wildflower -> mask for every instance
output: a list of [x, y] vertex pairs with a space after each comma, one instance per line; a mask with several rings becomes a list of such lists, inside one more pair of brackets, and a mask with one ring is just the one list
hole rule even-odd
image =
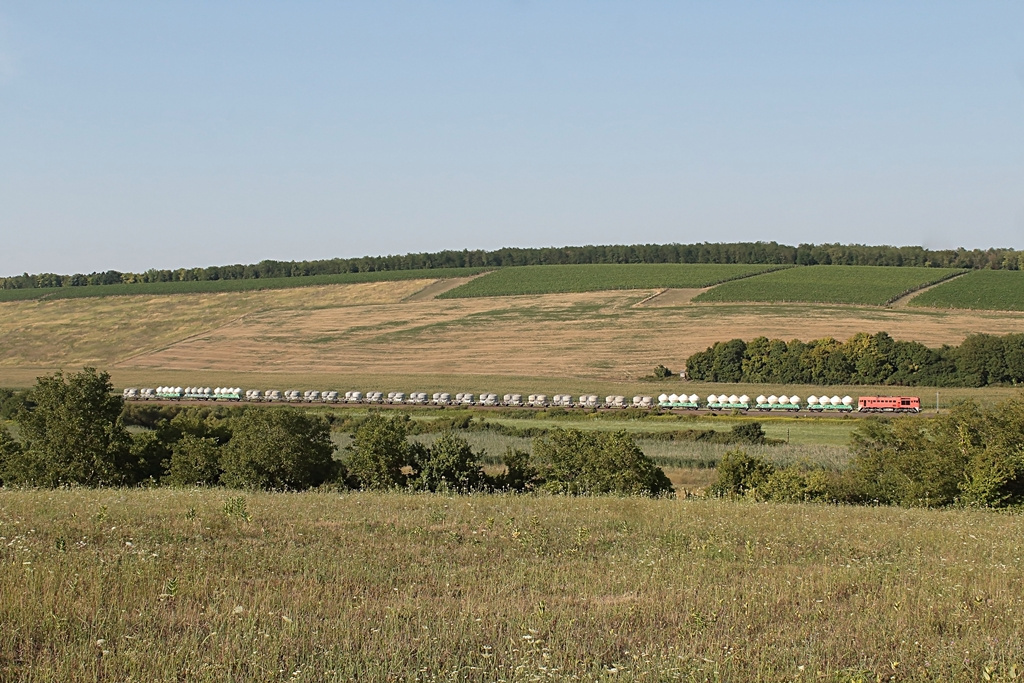
[[233, 610], [233, 614], [240, 614], [244, 612], [244, 608], [240, 605], [236, 605]]

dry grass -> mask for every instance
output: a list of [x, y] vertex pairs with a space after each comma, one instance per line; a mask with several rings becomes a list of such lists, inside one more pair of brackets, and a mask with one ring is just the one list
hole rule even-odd
[[494, 298], [300, 310], [277, 309], [253, 314], [213, 334], [197, 336], [118, 364], [126, 368], [231, 369], [239, 371], [315, 372], [338, 375], [358, 373], [486, 374], [512, 376], [584, 377], [609, 380], [624, 380], [645, 375], [658, 363], [680, 368], [688, 356], [723, 338], [764, 336], [809, 339], [832, 335], [844, 339], [858, 332], [886, 330], [899, 339], [914, 339], [932, 346], [960, 342], [970, 332], [1006, 333], [1024, 331], [1024, 315], [944, 313], [805, 306], [794, 307], [692, 306], [677, 308], [632, 308], [643, 295], [595, 293], [513, 298]]
[[71, 491], [0, 491], [0, 679], [25, 681], [298, 680], [865, 680], [1006, 680], [1023, 670], [1021, 516], [983, 512], [774, 505], [695, 500], [589, 499], [353, 494], [247, 494], [225, 491]]
[[272, 311], [294, 315], [324, 308], [338, 309], [358, 305], [369, 305], [395, 302], [427, 286], [431, 280], [413, 280], [232, 293], [110, 297], [75, 300], [8, 302], [0, 303], [0, 367], [13, 368], [29, 366], [45, 368], [78, 366], [89, 364], [109, 365], [140, 354], [150, 353], [202, 333], [212, 333], [222, 326], [235, 322], [233, 328], [244, 324], [243, 316]]
[[[0, 386], [29, 386], [37, 375], [59, 368], [77, 369], [88, 362], [112, 371], [117, 385], [201, 384], [237, 386], [438, 391], [655, 394], [680, 390], [679, 383], [646, 384], [636, 381], [661, 363], [678, 370], [689, 355], [719, 340], [763, 335], [785, 339], [846, 338], [858, 332], [889, 331], [895, 338], [921, 341], [927, 345], [956, 344], [971, 332], [1007, 333], [1024, 331], [1024, 313], [988, 313], [846, 306], [698, 304], [656, 297], [643, 306], [635, 305], [658, 290], [442, 300], [401, 301], [430, 285], [429, 281], [408, 281], [259, 292], [0, 303]], [[733, 388], [686, 384], [686, 390], [704, 395]], [[736, 387], [736, 391], [756, 395], [766, 386]], [[797, 394], [820, 393], [819, 387], [794, 387]], [[867, 389], [837, 390], [854, 395]]]

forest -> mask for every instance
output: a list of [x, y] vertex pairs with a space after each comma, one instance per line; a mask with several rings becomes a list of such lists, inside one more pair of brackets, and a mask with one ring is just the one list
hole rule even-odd
[[1021, 251], [1007, 248], [930, 250], [919, 246], [884, 246], [831, 244], [791, 246], [770, 242], [734, 243], [596, 245], [535, 248], [508, 247], [495, 250], [446, 250], [437, 252], [299, 261], [264, 260], [258, 263], [169, 269], [153, 269], [137, 273], [111, 270], [86, 274], [25, 273], [21, 275], [0, 278], [0, 289], [20, 289], [146, 283], [298, 277], [347, 273], [464, 267], [494, 268], [530, 265], [573, 264], [678, 263], [794, 265], [859, 265], [1018, 270], [1024, 261]]
[[918, 342], [894, 340], [886, 331], [874, 334], [860, 333], [843, 342], [830, 337], [810, 341], [770, 339], [762, 336], [748, 342], [740, 339], [719, 342], [689, 357], [685, 366], [690, 379], [719, 382], [803, 384], [836, 384], [953, 387], [978, 387], [998, 385], [1016, 385], [1024, 383], [1024, 334], [993, 335], [971, 334], [958, 346], [928, 347]]

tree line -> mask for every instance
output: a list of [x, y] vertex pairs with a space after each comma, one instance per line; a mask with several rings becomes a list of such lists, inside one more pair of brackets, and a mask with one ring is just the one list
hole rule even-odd
[[843, 342], [830, 337], [811, 341], [769, 339], [762, 336], [748, 342], [740, 339], [720, 342], [689, 357], [685, 366], [690, 379], [717, 382], [727, 382], [830, 385], [834, 384], [956, 387], [976, 387], [1024, 383], [1024, 334], [993, 335], [985, 334], [970, 334], [959, 346], [927, 347], [917, 342], [894, 340], [886, 331], [874, 334], [860, 333]]
[[718, 464], [718, 479], [711, 489], [712, 495], [749, 497], [759, 500], [787, 502], [812, 501], [852, 504], [880, 504], [910, 507], [937, 507], [959, 505], [995, 508], [1024, 506], [1024, 397], [1019, 397], [985, 410], [970, 402], [960, 403], [947, 413], [930, 419], [906, 416], [889, 420], [876, 418], [864, 420], [854, 433], [850, 466], [838, 471], [794, 466], [779, 468], [763, 458], [737, 450], [726, 455]]
[[[41, 487], [166, 485], [179, 486], [218, 486], [274, 490], [300, 490], [327, 485], [346, 488], [460, 492], [543, 490], [568, 494], [670, 495], [671, 482], [625, 431], [602, 433], [556, 430], [534, 440], [534, 454], [510, 449], [504, 456], [505, 471], [489, 476], [480, 464], [485, 454], [476, 451], [452, 429], [444, 431], [429, 447], [409, 439], [409, 415], [373, 413], [354, 428], [353, 445], [340, 455], [331, 437], [331, 424], [321, 415], [290, 407], [245, 407], [226, 417], [194, 407], [180, 410], [170, 419], [159, 418], [150, 430], [131, 432], [125, 427], [123, 398], [113, 393], [108, 374], [88, 368], [79, 373], [40, 376], [28, 402], [22, 402], [13, 416], [19, 436], [16, 440], [0, 422], [0, 485]], [[8, 392], [2, 403], [9, 408], [15, 397]]]
[[495, 250], [445, 250], [436, 252], [299, 261], [264, 260], [258, 263], [170, 269], [153, 269], [137, 273], [111, 270], [86, 274], [65, 275], [52, 273], [29, 274], [0, 278], [0, 289], [19, 289], [141, 283], [279, 278], [366, 272], [466, 267], [498, 267], [553, 264], [664, 263], [915, 266], [927, 267], [1018, 270], [1024, 265], [1024, 252], [1008, 248], [931, 250], [918, 246], [886, 246], [827, 244], [782, 245], [775, 242], [738, 243], [596, 245], [532, 248], [507, 247]]

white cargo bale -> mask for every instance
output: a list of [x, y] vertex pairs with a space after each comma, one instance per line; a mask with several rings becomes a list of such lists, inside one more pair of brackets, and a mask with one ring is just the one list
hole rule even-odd
[[767, 403], [771, 405], [776, 405], [779, 401], [778, 397], [774, 395], [772, 395], [767, 398]]
[[852, 397], [847, 395], [842, 398], [842, 403], [844, 406], [848, 406], [852, 405], [853, 400]]
[[789, 403], [792, 404], [796, 405], [800, 403], [800, 397], [795, 395], [789, 397]]
[[710, 404], [714, 404], [718, 402], [718, 397], [714, 394], [710, 394], [707, 398], [707, 403]]
[[816, 395], [812, 395], [808, 397], [807, 402], [808, 405], [815, 405], [818, 403], [818, 399]]
[[739, 397], [736, 395], [730, 395], [728, 398], [728, 402], [731, 404], [735, 404], [739, 402]]
[[750, 400], [749, 396], [745, 395], [741, 395], [739, 398], [739, 403], [742, 404], [748, 404]]
[[835, 395], [830, 398], [830, 402], [832, 406], [837, 406], [842, 404], [842, 400], [839, 396]]
[[700, 399], [699, 395], [695, 394], [689, 396], [689, 402], [692, 403], [699, 403]]

